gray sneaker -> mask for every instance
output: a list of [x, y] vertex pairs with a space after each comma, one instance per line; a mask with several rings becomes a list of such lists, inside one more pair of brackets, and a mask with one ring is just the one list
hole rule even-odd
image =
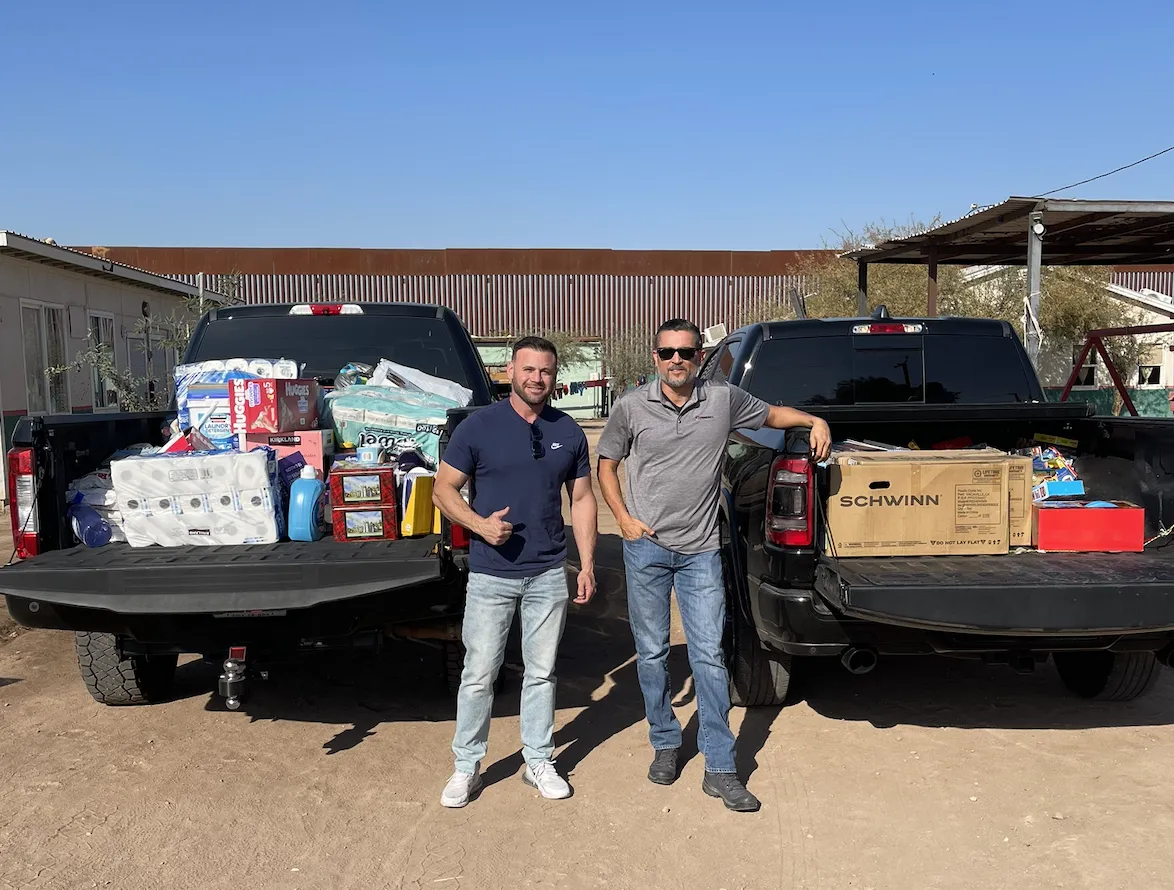
[[541, 761], [527, 767], [522, 779], [525, 783], [537, 789], [543, 798], [552, 799], [564, 799], [571, 796], [571, 790], [568, 784], [558, 773], [552, 761]]
[[460, 808], [467, 805], [472, 795], [476, 793], [482, 786], [482, 780], [478, 768], [472, 775], [458, 771], [454, 772], [444, 787], [440, 801], [442, 806], [449, 808]]

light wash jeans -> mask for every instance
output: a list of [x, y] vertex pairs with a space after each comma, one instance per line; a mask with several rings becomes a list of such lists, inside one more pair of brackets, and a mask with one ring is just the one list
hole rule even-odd
[[564, 564], [534, 577], [511, 579], [475, 573], [469, 575], [463, 624], [463, 641], [466, 651], [457, 705], [456, 729], [452, 748], [457, 771], [472, 775], [486, 754], [493, 697], [493, 685], [504, 659], [506, 643], [516, 609], [520, 606], [523, 660], [525, 667], [520, 716], [523, 755], [528, 765], [552, 759], [556, 677], [555, 663], [568, 609], [569, 591]]
[[646, 537], [624, 543], [629, 618], [637, 653], [637, 671], [650, 728], [649, 739], [655, 750], [680, 748], [683, 730], [671, 707], [671, 688], [667, 661], [670, 645], [670, 594], [675, 587], [686, 638], [689, 662], [693, 673], [699, 716], [699, 744], [708, 773], [735, 773], [735, 739], [727, 721], [731, 707], [728, 674], [723, 655], [722, 642], [725, 614], [725, 592], [719, 551], [685, 555], [665, 548]]

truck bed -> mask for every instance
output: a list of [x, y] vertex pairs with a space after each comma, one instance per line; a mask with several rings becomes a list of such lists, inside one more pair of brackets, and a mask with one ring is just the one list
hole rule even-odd
[[52, 551], [1, 570], [0, 594], [57, 605], [102, 609], [129, 615], [155, 614], [227, 613], [239, 610], [297, 609], [439, 580], [444, 564], [439, 552], [439, 534], [393, 541], [341, 543], [328, 538], [313, 543], [287, 542], [270, 545], [132, 548], [122, 543], [94, 549], [81, 547]]
[[818, 568], [814, 586], [831, 604], [848, 616], [895, 625], [975, 633], [1036, 635], [1107, 634], [1174, 629], [1174, 547], [1139, 553], [1042, 553], [949, 557], [826, 558]]

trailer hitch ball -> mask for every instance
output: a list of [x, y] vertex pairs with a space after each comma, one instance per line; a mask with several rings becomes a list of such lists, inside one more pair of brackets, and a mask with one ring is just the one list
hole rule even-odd
[[245, 689], [247, 676], [245, 662], [229, 657], [223, 664], [223, 671], [219, 677], [218, 692], [224, 698], [226, 707], [230, 710], [239, 710]]

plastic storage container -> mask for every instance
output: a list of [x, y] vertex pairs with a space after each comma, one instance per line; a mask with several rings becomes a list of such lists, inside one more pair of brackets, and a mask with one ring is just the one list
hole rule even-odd
[[315, 541], [323, 537], [325, 530], [325, 512], [326, 486], [312, 466], [307, 465], [303, 467], [299, 478], [294, 481], [290, 489], [289, 524], [289, 538], [294, 541]]

